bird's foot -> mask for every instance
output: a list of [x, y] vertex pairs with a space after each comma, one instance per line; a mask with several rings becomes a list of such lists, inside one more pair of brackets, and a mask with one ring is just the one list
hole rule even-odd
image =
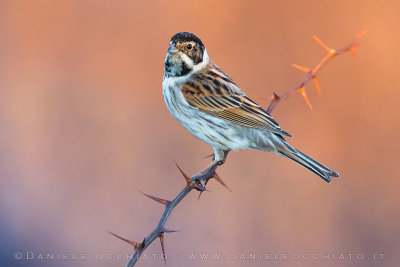
[[191, 180], [196, 182], [197, 183], [204, 189], [207, 183], [210, 178], [214, 177], [215, 173], [215, 171], [218, 166], [223, 164], [223, 161], [214, 161], [204, 169], [191, 177]]

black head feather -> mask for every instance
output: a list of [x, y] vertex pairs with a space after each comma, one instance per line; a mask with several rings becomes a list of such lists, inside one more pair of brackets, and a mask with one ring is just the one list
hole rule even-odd
[[[184, 53], [192, 59], [195, 65], [203, 61], [203, 54], [205, 50], [204, 44], [202, 43], [201, 39], [192, 33], [188, 32], [182, 32], [175, 34], [171, 39], [171, 43], [175, 44], [177, 49], [178, 49]], [[189, 43], [192, 47], [189, 49], [188, 47]]]
[[196, 43], [200, 46], [204, 48], [204, 46], [200, 38], [199, 38], [195, 35], [193, 33], [187, 32], [181, 32], [176, 34], [171, 38], [171, 42], [175, 43], [179, 43], [190, 42], [192, 41]]

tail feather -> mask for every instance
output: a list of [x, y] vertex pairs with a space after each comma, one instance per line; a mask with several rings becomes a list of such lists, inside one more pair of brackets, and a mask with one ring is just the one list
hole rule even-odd
[[324, 180], [329, 183], [331, 182], [331, 177], [339, 177], [339, 174], [335, 171], [327, 167], [316, 161], [310, 157], [299, 151], [295, 149], [293, 150], [289, 150], [281, 151], [281, 153], [285, 156], [289, 158], [306, 168], [320, 177]]

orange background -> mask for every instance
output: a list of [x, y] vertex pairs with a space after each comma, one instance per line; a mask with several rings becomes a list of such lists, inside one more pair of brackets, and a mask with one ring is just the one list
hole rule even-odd
[[[272, 114], [285, 130], [292, 134], [291, 144], [339, 172], [341, 177], [328, 185], [290, 160], [257, 151], [232, 152], [218, 173], [232, 189], [232, 194], [212, 180], [208, 192], [198, 201], [196, 193], [191, 193], [172, 214], [166, 226], [182, 231], [165, 236], [169, 266], [390, 266], [399, 262], [399, 141], [399, 89], [400, 5], [398, 1], [81, 1], [3, 1], [0, 5], [0, 232], [1, 260], [4, 266], [124, 266], [125, 260], [95, 260], [96, 253], [131, 253], [132, 247], [106, 233], [111, 231], [138, 242], [152, 230], [161, 215], [162, 207], [140, 194], [138, 190], [168, 199], [173, 198], [185, 183], [172, 161], [177, 161], [187, 173], [194, 174], [209, 162], [202, 158], [212, 152], [211, 148], [195, 138], [176, 122], [165, 107], [161, 86], [164, 60], [170, 36], [180, 31], [190, 31], [202, 38], [212, 59], [234, 79], [251, 98], [265, 106], [273, 91], [282, 92], [296, 85], [305, 74], [291, 67], [291, 63], [313, 67], [326, 53], [312, 38], [314, 34], [333, 47], [339, 47], [351, 41], [355, 32], [367, 30], [362, 46], [357, 50], [358, 60], [354, 64], [349, 53], [334, 59], [318, 75], [323, 95], [318, 96], [312, 83], [307, 88], [314, 110], [310, 111], [299, 94], [279, 105]], [[186, 254], [202, 252], [226, 253], [328, 253], [333, 254], [346, 253], [385, 253], [385, 260], [284, 260], [188, 261]], [[14, 260], [12, 254], [16, 252], [88, 254], [85, 261]], [[159, 258], [142, 262], [139, 266], [164, 266]], [[150, 246], [146, 253], [161, 253], [158, 241]]]

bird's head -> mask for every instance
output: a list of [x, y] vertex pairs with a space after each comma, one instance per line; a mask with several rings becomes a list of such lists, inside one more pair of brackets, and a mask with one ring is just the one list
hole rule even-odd
[[206, 50], [201, 40], [195, 35], [189, 32], [181, 32], [176, 34], [171, 38], [167, 52], [167, 55], [165, 61], [165, 74], [169, 76], [177, 76], [175, 77], [183, 76], [195, 72], [199, 70], [203, 67], [208, 64], [209, 60]]

